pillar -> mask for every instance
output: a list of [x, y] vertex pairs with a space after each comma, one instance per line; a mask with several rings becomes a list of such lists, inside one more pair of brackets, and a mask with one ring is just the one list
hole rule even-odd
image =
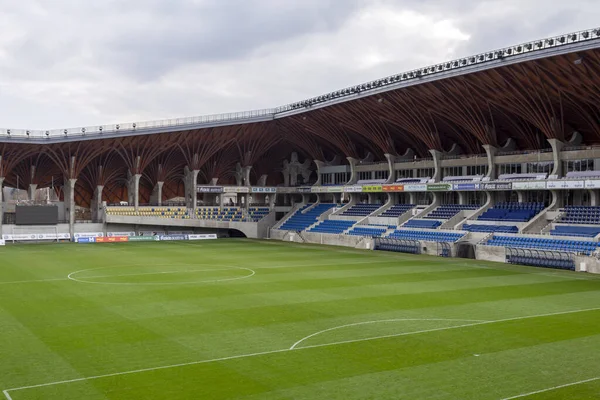
[[386, 182], [388, 184], [394, 183], [395, 181], [395, 170], [394, 166], [396, 157], [394, 155], [386, 153], [384, 155], [387, 160], [388, 164], [388, 178]]
[[349, 181], [345, 184], [350, 185], [355, 185], [358, 179], [358, 175], [356, 171], [356, 165], [358, 162], [358, 160], [352, 157], [347, 157], [350, 166], [351, 174]]
[[562, 164], [560, 156], [561, 151], [565, 144], [557, 139], [547, 139], [552, 148], [553, 152], [553, 157], [554, 167], [550, 175], [555, 175], [559, 178], [562, 178]]
[[150, 198], [150, 202], [154, 205], [162, 206], [162, 190], [164, 183], [163, 181], [158, 181], [154, 187]]
[[102, 194], [104, 186], [98, 184], [94, 190], [91, 206], [91, 211], [94, 222], [104, 221], [103, 209], [102, 200]]
[[243, 174], [244, 180], [243, 185], [246, 186], [251, 186], [250, 175], [250, 171], [251, 173], [252, 166], [247, 166], [243, 168]]
[[[599, 201], [598, 190], [592, 189], [588, 189], [589, 194], [590, 206], [597, 206], [599, 205]], [[1, 187], [1, 180], [0, 182], [0, 189]], [[1, 208], [0, 210], [0, 216], [1, 214]], [[0, 200], [1, 198], [1, 193], [0, 195]], [[0, 223], [1, 225], [1, 220]]]
[[191, 170], [186, 166], [184, 170], [184, 186], [186, 206], [188, 209], [192, 209], [194, 215], [197, 208], [197, 178], [200, 170]]
[[438, 151], [439, 150], [430, 149], [429, 151], [433, 158], [434, 166], [434, 176], [431, 178], [435, 181], [433, 182], [437, 182], [441, 181], [442, 175], [441, 160], [442, 152]]
[[321, 186], [322, 184], [321, 168], [325, 166], [326, 164], [322, 161], [318, 160], [314, 160], [317, 170], [317, 180], [314, 185], [315, 186]]
[[266, 185], [267, 180], [268, 176], [267, 174], [262, 174], [257, 183], [257, 186], [261, 187], [265, 187]]
[[416, 205], [417, 203], [417, 192], [409, 192], [409, 200], [410, 204]]
[[129, 174], [128, 179], [128, 201], [129, 205], [134, 205], [136, 212], [139, 208], [139, 185], [141, 174]]
[[457, 192], [458, 196], [458, 201], [460, 205], [464, 205], [468, 203], [467, 202], [466, 197], [467, 197], [465, 192]]
[[497, 179], [497, 174], [495, 161], [495, 157], [498, 150], [496, 147], [487, 144], [482, 146], [486, 152], [487, 158], [487, 165], [488, 165], [486, 177], [487, 177], [491, 180]]
[[64, 192], [65, 214], [69, 222], [69, 231], [70, 235], [72, 241], [74, 237], [75, 211], [75, 202], [74, 198], [75, 192], [75, 185], [78, 179], [65, 179]]
[[35, 200], [35, 195], [37, 188], [38, 185], [33, 183], [29, 185], [28, 191], [28, 195], [30, 200]]
[[517, 195], [517, 198], [519, 203], [521, 203], [525, 202], [524, 197], [524, 192], [519, 190], [516, 191]]

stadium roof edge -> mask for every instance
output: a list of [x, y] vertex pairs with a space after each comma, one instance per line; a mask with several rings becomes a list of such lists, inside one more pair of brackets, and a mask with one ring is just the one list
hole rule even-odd
[[262, 122], [285, 117], [389, 91], [444, 79], [513, 64], [600, 47], [600, 27], [592, 29], [536, 40], [449, 61], [390, 76], [275, 108], [242, 112], [154, 121], [51, 130], [0, 129], [0, 142], [41, 144], [66, 142], [164, 133], [231, 125]]

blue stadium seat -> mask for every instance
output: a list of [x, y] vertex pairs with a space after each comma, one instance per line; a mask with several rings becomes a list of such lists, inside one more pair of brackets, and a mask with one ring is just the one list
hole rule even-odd
[[331, 220], [327, 220], [321, 222], [317, 225], [309, 230], [308, 232], [320, 233], [339, 234], [343, 233], [343, 232], [354, 225], [357, 221], [349, 221]]
[[569, 252], [590, 254], [597, 249], [599, 243], [590, 241], [576, 240], [567, 240], [544, 238], [538, 238], [511, 236], [499, 236], [495, 235], [485, 243], [488, 245], [494, 246], [537, 249]]
[[403, 227], [412, 228], [435, 229], [442, 224], [440, 221], [434, 220], [413, 219], [406, 222], [403, 226]]
[[313, 204], [309, 204], [303, 207], [294, 213], [279, 229], [283, 230], [302, 231], [317, 222], [319, 216], [330, 209], [336, 206], [335, 204], [321, 203], [305, 213], [301, 213]]
[[523, 222], [527, 222], [541, 211], [542, 211], [544, 207], [543, 203], [529, 203], [507, 202], [496, 203], [495, 207], [489, 209], [480, 216], [479, 215], [478, 220], [487, 221], [500, 221]]
[[449, 232], [439, 231], [429, 231], [409, 230], [397, 229], [388, 236], [388, 238], [400, 239], [407, 240], [430, 241], [437, 242], [455, 242], [464, 236], [464, 233]]
[[349, 216], [366, 216], [372, 213], [382, 206], [381, 204], [356, 204], [345, 211], [340, 215]]
[[438, 207], [433, 211], [423, 218], [434, 219], [449, 219], [453, 217], [461, 211], [466, 210], [475, 210], [481, 207], [478, 205], [468, 205], [452, 204], [443, 205]]

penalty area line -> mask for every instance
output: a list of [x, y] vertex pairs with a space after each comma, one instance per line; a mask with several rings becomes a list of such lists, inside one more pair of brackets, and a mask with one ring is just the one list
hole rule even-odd
[[[10, 392], [60, 385], [99, 379], [167, 369], [204, 364], [215, 362], [226, 361], [273, 354], [301, 351], [307, 349], [332, 346], [349, 343], [361, 342], [386, 338], [413, 335], [430, 332], [452, 330], [467, 327], [489, 324], [552, 316], [563, 315], [600, 310], [600, 307], [576, 310], [542, 314], [494, 320], [441, 328], [393, 335], [387, 335], [362, 339], [333, 342], [310, 346], [280, 349], [218, 358], [181, 363], [140, 369], [87, 377], [52, 382], [7, 389], [3, 390], [6, 400], [13, 400], [10, 396]], [[591, 380], [583, 381], [543, 390], [547, 391], [600, 379], [600, 377]], [[507, 398], [501, 400], [509, 400], [526, 396], [526, 395], [538, 393], [534, 392], [525, 394]]]
[[521, 394], [510, 397], [504, 398], [501, 400], [511, 400], [526, 397], [533, 395], [547, 392], [573, 386], [600, 380], [600, 377], [592, 378], [575, 382], [570, 383], [556, 386], [552, 387], [531, 392]]

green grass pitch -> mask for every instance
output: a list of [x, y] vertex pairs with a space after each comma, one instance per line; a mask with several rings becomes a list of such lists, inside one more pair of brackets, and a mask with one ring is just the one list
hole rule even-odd
[[439, 258], [274, 242], [230, 239], [218, 241], [79, 245], [23, 245], [0, 248], [0, 389], [6, 399], [18, 400], [257, 399], [478, 399], [600, 399], [600, 279], [590, 275], [469, 260]]

